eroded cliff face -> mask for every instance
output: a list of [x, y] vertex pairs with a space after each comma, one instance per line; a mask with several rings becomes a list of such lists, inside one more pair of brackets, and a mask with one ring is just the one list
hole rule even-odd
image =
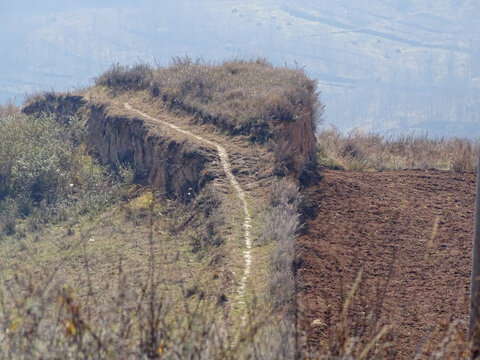
[[136, 182], [150, 185], [170, 196], [181, 197], [187, 199], [192, 190], [196, 194], [207, 182], [215, 177], [214, 170], [211, 165], [216, 161], [215, 151], [187, 141], [179, 141], [165, 133], [154, 130], [150, 124], [141, 119], [129, 117], [108, 115], [104, 105], [90, 105], [86, 121], [88, 136], [88, 147], [94, 151], [102, 163], [108, 163], [114, 166], [125, 164], [129, 165], [134, 169]]
[[301, 185], [307, 185], [318, 178], [317, 170], [315, 126], [313, 118], [313, 109], [310, 107], [303, 107], [297, 110], [297, 115], [295, 121], [280, 121], [275, 123], [273, 127], [273, 140], [270, 144], [270, 150], [274, 153], [275, 161], [275, 173], [277, 176], [292, 175], [300, 180]]
[[116, 115], [108, 112], [105, 104], [91, 104], [81, 96], [46, 94], [48, 95], [31, 100], [23, 109], [24, 113], [34, 115], [43, 113], [56, 115], [60, 121], [66, 121], [73, 116], [80, 116], [83, 120], [87, 130], [87, 148], [90, 153], [98, 158], [101, 163], [109, 165], [115, 170], [122, 166], [129, 166], [134, 172], [136, 182], [159, 190], [169, 197], [181, 198], [187, 201], [195, 194], [200, 192], [201, 188], [209, 181], [216, 177], [215, 164], [219, 164], [214, 150], [185, 140], [179, 140], [168, 134], [158, 130], [156, 126], [138, 118]]

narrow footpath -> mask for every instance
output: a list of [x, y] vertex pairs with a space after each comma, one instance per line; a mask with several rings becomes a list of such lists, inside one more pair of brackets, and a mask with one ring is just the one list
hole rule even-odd
[[[216, 149], [222, 165], [223, 170], [231, 185], [234, 189], [243, 206], [244, 218], [243, 225], [245, 248], [243, 255], [245, 260], [244, 272], [239, 286], [238, 293], [239, 297], [238, 304], [245, 308], [245, 299], [246, 285], [250, 274], [252, 261], [251, 248], [252, 248], [251, 229], [251, 216], [246, 199], [246, 193], [241, 187], [232, 172], [228, 154], [225, 148], [219, 144], [201, 137], [189, 131], [183, 129], [176, 125], [162, 119], [154, 118], [143, 112], [134, 108], [127, 103], [123, 104], [127, 110], [133, 111], [146, 118], [162, 124], [172, 129], [195, 139]], [[244, 323], [246, 319], [246, 310], [241, 318]]]

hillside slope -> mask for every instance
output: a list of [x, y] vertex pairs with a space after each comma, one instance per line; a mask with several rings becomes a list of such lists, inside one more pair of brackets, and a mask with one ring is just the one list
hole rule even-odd
[[[8, 329], [8, 338], [0, 331], [0, 355], [14, 359], [20, 350], [32, 358], [74, 358], [83, 353], [88, 358], [112, 358], [120, 350], [128, 358], [228, 359], [273, 358], [291, 358], [294, 352], [293, 322], [295, 282], [293, 268], [295, 233], [298, 227], [299, 184], [315, 171], [314, 115], [317, 98], [314, 81], [307, 78], [301, 69], [275, 68], [265, 61], [230, 61], [218, 66], [199, 63], [179, 58], [171, 68], [151, 68], [142, 64], [132, 67], [114, 66], [97, 80], [97, 86], [71, 94], [45, 93], [32, 96], [22, 109], [25, 126], [49, 120], [65, 132], [69, 123], [75, 123], [85, 135], [72, 140], [75, 150], [114, 179], [129, 178], [127, 182], [116, 185], [119, 190], [109, 203], [95, 212], [88, 209], [50, 222], [37, 210], [35, 228], [27, 214], [10, 214], [11, 230], [0, 244], [1, 263], [0, 276], [5, 279], [6, 305], [0, 308], [0, 328]], [[57, 187], [68, 196], [76, 191], [77, 183], [67, 178]], [[34, 198], [31, 206], [36, 210], [41, 206]], [[38, 304], [38, 312], [31, 312], [30, 304]], [[7, 192], [12, 202], [20, 200]], [[14, 158], [12, 168], [18, 165]]]
[[[325, 348], [332, 338], [342, 342], [338, 328], [334, 333], [334, 326], [340, 322], [343, 305], [359, 271], [363, 269], [363, 277], [348, 313], [347, 336], [360, 336], [361, 344], [367, 343], [385, 325], [393, 325], [393, 331], [383, 342], [395, 340], [389, 355], [396, 359], [412, 359], [418, 353], [425, 352], [425, 359], [432, 357], [432, 349], [438, 350], [452, 320], [460, 319], [458, 326], [460, 336], [464, 338], [468, 313], [468, 302], [476, 179], [475, 174], [419, 170], [391, 171], [372, 173], [348, 171], [322, 170], [324, 177], [314, 196], [320, 206], [318, 216], [306, 225], [305, 233], [298, 238], [298, 252], [301, 259], [299, 274], [301, 285], [300, 300], [304, 318], [304, 325], [309, 337], [309, 344], [314, 348]], [[444, 354], [440, 358], [460, 358], [464, 348], [460, 348], [460, 353]]]

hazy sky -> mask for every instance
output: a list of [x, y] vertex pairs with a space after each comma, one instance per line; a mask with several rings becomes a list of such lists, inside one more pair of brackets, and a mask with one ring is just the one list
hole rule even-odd
[[189, 55], [211, 61], [219, 61], [235, 57], [248, 58], [264, 56], [277, 65], [304, 66], [308, 74], [318, 80], [322, 100], [326, 106], [325, 120], [346, 131], [356, 127], [383, 133], [428, 133], [441, 136], [457, 135], [474, 137], [480, 134], [479, 108], [480, 72], [480, 5], [479, 1], [445, 0], [365, 0], [361, 2], [350, 0], [324, 1], [314, 0], [284, 1], [262, 0], [136, 0], [0, 0], [0, 103], [12, 98], [21, 103], [25, 94], [41, 90], [64, 90], [91, 84], [93, 78], [115, 62], [127, 64], [141, 60], [154, 63], [167, 64], [173, 56]]

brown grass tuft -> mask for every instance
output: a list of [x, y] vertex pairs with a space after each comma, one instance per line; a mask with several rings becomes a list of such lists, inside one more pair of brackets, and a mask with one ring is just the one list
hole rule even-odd
[[323, 131], [317, 136], [319, 163], [330, 168], [366, 171], [378, 170], [423, 169], [453, 170], [457, 172], [476, 172], [478, 152], [480, 147], [480, 142], [474, 142], [468, 139], [448, 138], [433, 139], [426, 136], [404, 136], [387, 138], [377, 134], [367, 134], [356, 129], [344, 137], [337, 129], [333, 127], [329, 130]]

